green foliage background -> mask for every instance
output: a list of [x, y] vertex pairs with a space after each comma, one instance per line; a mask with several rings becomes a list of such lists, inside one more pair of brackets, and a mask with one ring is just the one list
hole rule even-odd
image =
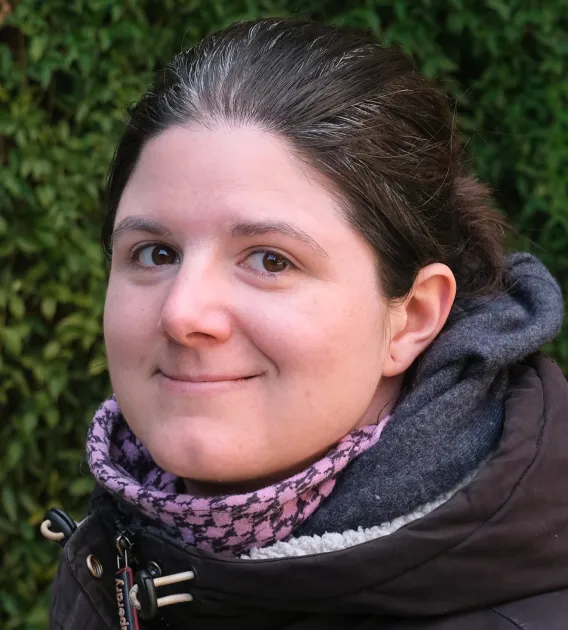
[[[48, 586], [54, 575], [59, 547], [40, 538], [37, 529], [47, 506], [62, 506], [78, 519], [84, 512], [91, 485], [83, 459], [83, 445], [88, 421], [97, 405], [109, 393], [101, 331], [106, 266], [97, 242], [103, 214], [101, 193], [106, 170], [122, 127], [124, 108], [145, 90], [155, 70], [173, 54], [209, 32], [237, 20], [265, 16], [299, 15], [370, 29], [385, 43], [397, 41], [416, 57], [419, 67], [454, 96], [472, 159], [479, 174], [494, 186], [499, 204], [523, 235], [521, 246], [540, 255], [568, 291], [568, 5], [567, 0], [388, 0], [350, 1], [318, 0], [23, 0], [19, 2], [0, 0], [0, 191], [0, 553], [0, 626], [5, 630], [47, 628]], [[568, 368], [568, 330], [549, 349], [564, 368]]]

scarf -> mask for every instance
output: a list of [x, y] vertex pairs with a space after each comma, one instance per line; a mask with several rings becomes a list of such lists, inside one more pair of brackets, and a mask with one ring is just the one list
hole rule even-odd
[[332, 493], [340, 472], [354, 459], [377, 442], [389, 417], [379, 423], [354, 430], [343, 438], [322, 459], [290, 478], [254, 492], [210, 498], [198, 497], [183, 493], [183, 480], [161, 469], [154, 463], [150, 454], [126, 424], [115, 399], [111, 398], [103, 403], [96, 413], [90, 427], [87, 442], [87, 452], [90, 468], [99, 485], [120, 501], [129, 505], [152, 523], [166, 528], [172, 536], [190, 545], [217, 552], [226, 556], [236, 556], [255, 547], [264, 546], [286, 538], [317, 509], [321, 502]]

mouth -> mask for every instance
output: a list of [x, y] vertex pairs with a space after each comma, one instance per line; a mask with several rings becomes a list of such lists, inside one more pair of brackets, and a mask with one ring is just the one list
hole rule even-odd
[[158, 369], [157, 374], [160, 385], [170, 392], [174, 392], [186, 394], [213, 393], [219, 393], [238, 389], [244, 387], [259, 377], [260, 374], [238, 376], [230, 375], [207, 375], [203, 374], [197, 375], [187, 375], [166, 373]]

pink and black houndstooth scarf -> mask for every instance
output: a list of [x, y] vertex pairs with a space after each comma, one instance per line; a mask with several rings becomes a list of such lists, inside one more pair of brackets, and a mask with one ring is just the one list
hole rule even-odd
[[87, 443], [89, 465], [98, 483], [115, 497], [131, 505], [140, 513], [152, 521], [165, 525], [186, 543], [229, 556], [236, 556], [256, 547], [261, 547], [286, 538], [317, 509], [323, 499], [329, 496], [334, 488], [338, 474], [355, 458], [377, 442], [388, 418], [377, 424], [364, 427], [349, 433], [320, 460], [303, 471], [288, 479], [254, 492], [210, 498], [196, 497], [180, 492], [180, 479], [157, 466], [149, 453], [126, 424], [115, 399], [111, 398], [103, 403], [95, 415], [90, 428]]

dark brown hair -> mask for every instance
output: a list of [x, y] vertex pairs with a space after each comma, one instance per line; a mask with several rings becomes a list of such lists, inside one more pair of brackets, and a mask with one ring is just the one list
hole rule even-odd
[[145, 95], [129, 111], [128, 125], [119, 143], [110, 170], [107, 189], [108, 211], [103, 230], [104, 251], [110, 253], [111, 235], [119, 200], [147, 141], [171, 126], [189, 123], [254, 125], [285, 138], [300, 158], [325, 177], [351, 223], [377, 252], [380, 285], [387, 299], [407, 296], [420, 269], [431, 262], [447, 263], [456, 277], [459, 295], [476, 296], [490, 294], [501, 286], [503, 267], [503, 236], [507, 223], [491, 206], [489, 190], [464, 170], [462, 151], [448, 99], [419, 75], [410, 59], [397, 48], [386, 48], [364, 34], [312, 22], [284, 19], [270, 19], [237, 24], [207, 37], [194, 48], [176, 55]]

